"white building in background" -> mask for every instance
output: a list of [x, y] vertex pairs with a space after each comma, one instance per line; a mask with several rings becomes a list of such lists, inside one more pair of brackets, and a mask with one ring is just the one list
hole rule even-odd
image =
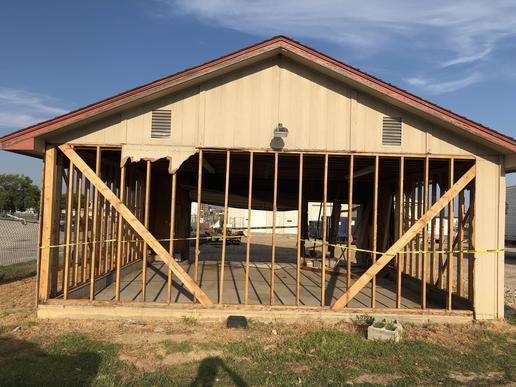
[[[284, 234], [297, 234], [298, 214], [297, 210], [291, 211], [278, 211], [276, 214], [276, 232]], [[272, 228], [273, 212], [271, 211], [259, 210], [252, 210], [251, 215], [251, 226], [253, 229], [253, 233], [271, 233]], [[234, 228], [247, 228], [248, 222], [248, 209], [230, 208], [228, 210], [228, 224]]]
[[513, 186], [507, 187], [506, 198], [506, 221], [505, 240], [511, 242], [516, 242], [516, 185], [511, 185]]
[[[296, 209], [291, 211], [278, 211], [276, 215], [276, 227], [278, 233], [287, 234], [297, 234], [298, 214]], [[273, 212], [262, 210], [252, 210], [251, 217], [251, 226], [255, 232], [271, 233]], [[228, 208], [228, 225], [234, 228], [246, 228], [248, 223], [248, 209]], [[309, 223], [321, 220], [323, 212], [322, 204], [318, 202], [308, 202], [308, 219]], [[333, 206], [332, 203], [327, 203], [326, 214], [328, 218], [331, 216]], [[342, 204], [341, 217], [347, 217], [347, 204]]]

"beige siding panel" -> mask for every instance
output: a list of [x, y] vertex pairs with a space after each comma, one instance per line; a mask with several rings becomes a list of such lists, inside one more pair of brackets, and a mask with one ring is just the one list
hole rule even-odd
[[349, 149], [349, 89], [341, 84], [292, 62], [284, 61], [281, 65], [281, 70], [279, 92], [279, 121], [290, 130], [285, 142], [288, 149], [343, 150]]
[[[124, 117], [127, 121], [127, 144], [133, 144], [160, 145], [169, 145], [192, 146], [197, 145], [198, 137], [199, 88], [195, 87], [163, 98], [151, 104], [147, 104], [124, 115]], [[170, 138], [151, 138], [151, 130], [152, 110], [164, 109], [171, 110], [172, 119], [171, 134]]]
[[455, 133], [452, 133], [448, 130], [437, 127], [432, 125], [428, 135], [427, 149], [429, 153], [442, 154], [469, 155], [479, 152], [478, 146], [472, 142], [466, 141]]
[[369, 149], [378, 149], [381, 140], [380, 135], [381, 135], [380, 128], [381, 122], [379, 118], [380, 114], [371, 107], [370, 98], [367, 94], [356, 92], [356, 101], [353, 108], [352, 116], [353, 125], [351, 129], [351, 139], [350, 150], [359, 152], [363, 152]]
[[[359, 152], [383, 152], [431, 154], [468, 155], [493, 155], [494, 152], [477, 143], [469, 141], [467, 137], [459, 135], [420, 118], [414, 114], [404, 111], [368, 94], [362, 93], [357, 93], [356, 101], [352, 101], [351, 130], [351, 150]], [[382, 122], [384, 116], [396, 116], [402, 118], [402, 146], [382, 146]]]
[[[500, 248], [500, 238], [503, 238], [503, 234], [499, 235], [500, 230], [503, 221], [500, 216], [500, 208], [505, 206], [501, 202], [504, 194], [500, 192], [502, 181], [500, 177], [500, 167], [497, 156], [492, 158], [478, 158], [475, 187], [476, 192], [475, 215], [475, 249], [495, 249]], [[503, 269], [499, 270], [499, 265], [503, 265], [503, 253], [484, 253], [477, 254], [474, 267], [475, 276], [474, 287], [474, 307], [476, 319], [493, 319], [499, 316], [498, 304], [503, 310], [503, 291], [499, 291], [503, 284]]]
[[125, 142], [125, 128], [123, 122], [121, 122], [120, 115], [115, 115], [108, 118], [100, 120], [82, 127], [74, 129], [64, 133], [53, 135], [46, 141], [50, 143], [63, 143], [91, 145], [95, 145], [99, 144], [106, 145], [118, 145]]
[[[498, 249], [505, 249], [505, 231], [506, 219], [505, 221], [506, 213], [506, 188], [505, 167], [503, 163], [503, 156], [499, 156], [501, 160], [499, 173], [498, 174], [499, 178], [498, 191], [499, 198], [498, 209]], [[498, 301], [497, 304], [497, 318], [504, 318], [505, 292], [504, 293], [505, 273], [505, 252], [501, 252], [497, 254], [497, 283], [496, 296]]]
[[203, 86], [205, 99], [204, 104], [204, 147], [243, 147], [268, 148], [272, 137], [273, 130], [277, 122], [277, 87], [278, 67], [271, 62], [254, 65], [244, 70], [222, 77]]
[[126, 143], [131, 144], [146, 144], [150, 143], [149, 138], [151, 137], [146, 135], [144, 124], [144, 119], [145, 109], [141, 108], [137, 108], [139, 109], [134, 109], [127, 113], [123, 115], [125, 121], [126, 127]]
[[[406, 113], [401, 113], [402, 121], [402, 153], [426, 153], [427, 145], [427, 140], [428, 124], [414, 116]], [[381, 146], [381, 150], [384, 152], [392, 151], [393, 147]]]
[[[403, 112], [396, 108], [376, 98], [364, 93], [357, 93], [357, 99], [354, 105], [352, 121], [353, 123], [351, 135], [351, 150], [359, 152], [387, 152], [404, 153], [425, 153], [426, 145], [426, 125], [420, 120], [408, 113]], [[402, 117], [402, 146], [386, 146], [382, 145], [382, 132], [383, 118], [384, 116]]]

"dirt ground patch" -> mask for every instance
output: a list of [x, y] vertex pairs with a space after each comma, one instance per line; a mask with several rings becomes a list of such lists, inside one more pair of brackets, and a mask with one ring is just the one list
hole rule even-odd
[[401, 378], [400, 376], [392, 375], [383, 375], [369, 374], [365, 374], [356, 378], [351, 381], [352, 384], [362, 384], [383, 385], [387, 385]]
[[[196, 344], [237, 341], [250, 337], [261, 342], [265, 346], [273, 348], [290, 337], [299, 336], [307, 332], [327, 327], [325, 324], [314, 322], [303, 324], [275, 325], [254, 323], [256, 329], [246, 331], [226, 329], [222, 323], [198, 323], [194, 321], [156, 322], [111, 321], [67, 320], [57, 321], [36, 319], [35, 306], [35, 291], [36, 281], [34, 277], [18, 281], [0, 285], [0, 325], [6, 327], [4, 331], [16, 330], [12, 333], [22, 340], [35, 340], [40, 343], [52, 342], [55, 337], [71, 333], [80, 333], [94, 340], [118, 344], [130, 347], [140, 348], [143, 353], [153, 346], [167, 340]], [[497, 322], [490, 323], [476, 323], [465, 325], [451, 325], [431, 324], [423, 327], [417, 326], [406, 326], [405, 337], [410, 339], [423, 340], [442, 345], [450, 346], [459, 350], [466, 350], [474, 344], [474, 338], [469, 334], [472, 330], [487, 327], [492, 330], [502, 333], [516, 333], [516, 328], [508, 324]], [[352, 324], [340, 323], [335, 325], [340, 330], [352, 332], [357, 330]]]
[[36, 281], [35, 277], [29, 278], [9, 283], [0, 285], [0, 324], [5, 325], [17, 324], [23, 322], [35, 319], [36, 317], [35, 310], [36, 288]]
[[460, 352], [464, 352], [472, 349], [477, 342], [475, 336], [471, 333], [480, 329], [488, 329], [491, 331], [506, 334], [516, 334], [516, 327], [504, 322], [472, 322], [474, 323], [462, 325], [430, 324], [419, 326], [409, 326], [404, 329], [404, 337], [408, 339], [425, 341], [455, 349]]
[[206, 358], [222, 356], [223, 350], [208, 350], [196, 349], [186, 353], [182, 352], [167, 353], [167, 352], [163, 347], [155, 346], [146, 351], [142, 351], [140, 347], [134, 346], [129, 347], [124, 347], [119, 353], [118, 358], [124, 362], [130, 364], [143, 371], [147, 372], [151, 372], [161, 368], [164, 368], [187, 363], [194, 361], [200, 361]]
[[473, 372], [466, 373], [450, 372], [450, 378], [458, 382], [466, 384], [471, 384], [473, 383], [477, 384], [481, 383], [494, 382], [501, 379], [503, 376], [503, 374], [496, 372], [490, 372], [483, 374], [471, 373]]

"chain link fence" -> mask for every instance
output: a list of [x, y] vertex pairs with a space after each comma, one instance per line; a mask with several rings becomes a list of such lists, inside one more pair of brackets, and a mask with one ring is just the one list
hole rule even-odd
[[34, 261], [37, 259], [39, 225], [37, 214], [0, 214], [0, 266], [6, 266], [19, 263]]

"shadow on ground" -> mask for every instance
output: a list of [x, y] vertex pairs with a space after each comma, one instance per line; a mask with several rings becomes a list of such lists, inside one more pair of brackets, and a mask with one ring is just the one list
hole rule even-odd
[[0, 338], [0, 385], [5, 386], [87, 386], [92, 384], [97, 374], [101, 360], [98, 353], [89, 350], [69, 353], [51, 350], [47, 351], [43, 350], [33, 343], [4, 336]]
[[233, 385], [241, 387], [248, 385], [240, 376], [228, 367], [226, 365], [224, 361], [219, 357], [208, 357], [201, 361], [199, 366], [197, 375], [195, 379], [190, 385], [192, 387], [209, 386], [213, 386], [217, 380], [217, 376], [221, 371], [226, 373], [232, 381]]

